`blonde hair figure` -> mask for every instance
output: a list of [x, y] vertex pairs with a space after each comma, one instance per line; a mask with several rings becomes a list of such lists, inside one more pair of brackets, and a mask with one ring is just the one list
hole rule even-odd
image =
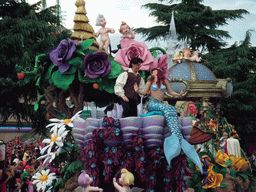
[[122, 169], [121, 172], [121, 177], [119, 179], [119, 183], [122, 185], [120, 185], [116, 182], [116, 178], [114, 176], [113, 180], [113, 184], [117, 191], [122, 192], [131, 192], [130, 185], [134, 185], [134, 175], [126, 169]]

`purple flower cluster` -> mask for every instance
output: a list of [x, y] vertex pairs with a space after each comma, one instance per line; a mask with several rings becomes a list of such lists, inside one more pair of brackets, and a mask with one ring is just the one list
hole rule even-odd
[[84, 71], [85, 75], [93, 79], [95, 79], [99, 77], [100, 76], [105, 76], [109, 74], [112, 68], [111, 62], [107, 59], [108, 57], [107, 53], [103, 52], [95, 52], [91, 54], [89, 54], [86, 56], [85, 57], [82, 64]]
[[[111, 72], [112, 67], [111, 63], [108, 59], [108, 57], [107, 53], [103, 52], [93, 52], [95, 53], [87, 54], [84, 58], [82, 64], [82, 66], [84, 70], [85, 75], [89, 77], [90, 78], [95, 79], [101, 76], [103, 76], [103, 77], [107, 75]], [[71, 40], [63, 39], [59, 44], [56, 49], [50, 52], [50, 59], [53, 63], [54, 65], [58, 66], [58, 68], [61, 73], [65, 72], [70, 68], [70, 64], [69, 62], [72, 57], [74, 52], [76, 51], [78, 42]]]

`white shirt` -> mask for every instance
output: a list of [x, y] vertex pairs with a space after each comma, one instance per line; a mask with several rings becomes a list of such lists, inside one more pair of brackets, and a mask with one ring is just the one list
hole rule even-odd
[[232, 138], [228, 138], [227, 141], [227, 145], [228, 155], [233, 155], [237, 157], [241, 158], [241, 152], [239, 140], [231, 137]]
[[[122, 72], [124, 73], [121, 73], [118, 77], [116, 81], [115, 87], [114, 88], [115, 94], [121, 97], [125, 96], [123, 87], [124, 87], [126, 83], [128, 78], [128, 73], [126, 72]], [[143, 78], [141, 78], [140, 83], [138, 86], [139, 87], [139, 91], [141, 92], [143, 91], [145, 87], [145, 83]], [[130, 67], [128, 70], [128, 72], [132, 72], [134, 73]]]

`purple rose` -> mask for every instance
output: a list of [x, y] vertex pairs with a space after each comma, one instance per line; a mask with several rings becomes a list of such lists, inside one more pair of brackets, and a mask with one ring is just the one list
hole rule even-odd
[[71, 40], [69, 40], [69, 41], [65, 39], [61, 41], [55, 50], [53, 50], [50, 54], [50, 59], [53, 63], [54, 65], [58, 66], [58, 68], [60, 72], [64, 72], [68, 70], [70, 66], [69, 61], [71, 58], [73, 54], [76, 49], [76, 45], [78, 42]]
[[103, 52], [95, 52], [91, 54], [89, 54], [86, 56], [85, 56], [82, 64], [84, 71], [85, 75], [93, 79], [97, 78], [100, 76], [104, 76], [108, 75], [111, 71], [112, 67], [111, 62], [107, 59], [108, 57], [107, 53]]

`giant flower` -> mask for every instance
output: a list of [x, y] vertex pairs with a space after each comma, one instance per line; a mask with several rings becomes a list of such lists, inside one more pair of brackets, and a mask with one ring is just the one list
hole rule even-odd
[[53, 146], [55, 144], [57, 145], [56, 148], [57, 149], [63, 146], [64, 145], [63, 142], [64, 138], [65, 138], [69, 131], [68, 132], [64, 126], [63, 126], [58, 129], [54, 129], [50, 139], [49, 138], [45, 139], [41, 142], [49, 144], [40, 150], [41, 154], [44, 154], [45, 151], [48, 150], [47, 153], [50, 154]]
[[109, 74], [111, 71], [112, 67], [111, 62], [107, 59], [108, 57], [107, 53], [103, 52], [94, 52], [94, 53], [86, 55], [83, 60], [82, 64], [84, 71], [85, 75], [93, 79], [95, 79], [101, 76], [105, 76]]
[[224, 167], [227, 167], [227, 165], [223, 164], [229, 160], [229, 156], [225, 153], [222, 153], [221, 149], [220, 151], [219, 149], [216, 155], [215, 162]]
[[232, 162], [231, 165], [231, 169], [233, 169], [238, 172], [239, 171], [245, 172], [247, 169], [250, 163], [249, 161], [246, 161], [244, 157], [242, 157], [240, 158], [233, 155], [229, 155], [230, 158]]
[[54, 122], [49, 124], [45, 127], [49, 128], [47, 127], [52, 127], [50, 131], [51, 132], [55, 131], [54, 130], [63, 126], [67, 126], [66, 125], [70, 127], [74, 127], [73, 120], [79, 116], [79, 115], [82, 111], [83, 110], [79, 111], [70, 119], [63, 119], [65, 120], [61, 119], [53, 118], [48, 121]]
[[69, 61], [71, 58], [73, 54], [76, 49], [76, 45], [78, 42], [72, 40], [68, 40], [64, 39], [59, 44], [56, 49], [51, 52], [50, 53], [50, 59], [53, 63], [54, 65], [58, 66], [58, 68], [60, 72], [64, 72], [68, 70], [70, 66]]
[[50, 173], [50, 169], [46, 169], [48, 170], [42, 170], [42, 172], [36, 172], [34, 176], [32, 178], [34, 179], [33, 184], [36, 184], [37, 190], [38, 191], [42, 190], [42, 192], [44, 192], [46, 189], [46, 187], [51, 185], [53, 180], [56, 179], [55, 173]]
[[57, 151], [53, 152], [50, 152], [48, 155], [48, 153], [44, 155], [39, 157], [38, 160], [43, 159], [45, 159], [43, 163], [44, 166], [46, 163], [50, 164], [55, 158], [57, 153], [57, 155], [58, 155], [61, 149], [62, 148], [58, 148]]
[[207, 175], [207, 180], [206, 184], [205, 184], [201, 187], [205, 189], [212, 188], [214, 188], [219, 187], [221, 182], [222, 182], [223, 179], [223, 175], [219, 173], [216, 173], [212, 170], [210, 170], [208, 176]]
[[132, 39], [125, 38], [120, 41], [121, 48], [117, 53], [114, 60], [120, 64], [124, 70], [127, 70], [128, 69], [130, 64], [130, 60], [134, 57], [138, 57], [142, 59], [143, 61], [142, 66], [141, 64], [140, 70], [148, 70], [150, 66], [153, 62], [156, 63], [157, 61], [158, 60], [154, 59], [146, 44], [143, 42], [138, 42]]

